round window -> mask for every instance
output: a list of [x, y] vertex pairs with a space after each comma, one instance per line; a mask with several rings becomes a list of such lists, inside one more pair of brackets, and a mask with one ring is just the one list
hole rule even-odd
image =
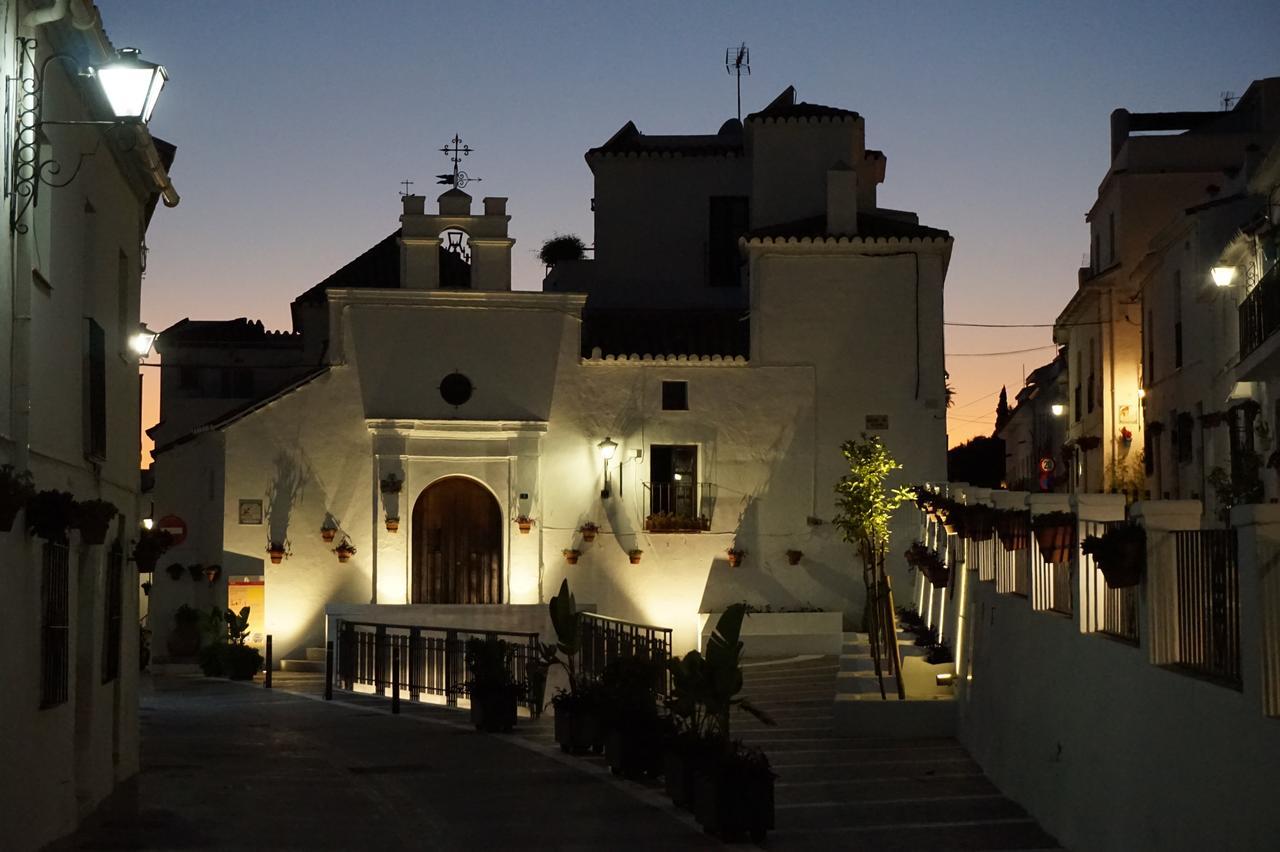
[[444, 401], [450, 405], [457, 407], [465, 403], [471, 398], [473, 391], [473, 386], [469, 378], [457, 371], [444, 377], [439, 386], [439, 390]]

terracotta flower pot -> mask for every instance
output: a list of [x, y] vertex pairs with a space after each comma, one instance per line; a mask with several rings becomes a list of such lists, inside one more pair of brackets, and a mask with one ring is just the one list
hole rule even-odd
[[580, 531], [583, 541], [586, 543], [590, 543], [594, 541], [597, 535], [597, 530], [591, 529], [583, 529]]
[[352, 552], [344, 549], [338, 549], [336, 552], [339, 563], [347, 563], [353, 554]]
[[563, 554], [567, 564], [572, 565], [576, 565], [578, 562], [581, 554], [573, 550], [572, 552], [567, 552]]
[[741, 552], [731, 550], [727, 552], [726, 556], [730, 567], [737, 567], [740, 565], [745, 554]]
[[387, 531], [394, 533], [398, 531], [400, 520], [398, 517], [387, 517], [385, 520], [385, 527]]
[[528, 519], [517, 519], [517, 525], [521, 534], [528, 534], [530, 531], [533, 524], [532, 520]]
[[283, 548], [277, 549], [273, 548], [273, 549], [268, 550], [269, 557], [272, 564], [279, 564], [282, 562], [285, 552]]
[[1069, 561], [1075, 537], [1075, 523], [1046, 525], [1036, 528], [1034, 532], [1037, 544], [1045, 561], [1055, 565]]
[[633, 551], [629, 553], [630, 563], [634, 565], [636, 564], [640, 564], [642, 556], [642, 551]]
[[222, 570], [220, 566], [216, 565], [209, 565], [204, 570], [204, 575], [210, 585], [214, 584], [221, 576]]
[[793, 566], [799, 564], [803, 556], [803, 552], [798, 550], [787, 550], [785, 554], [789, 565]]
[[323, 542], [331, 544], [335, 537], [337, 531], [336, 528], [322, 528], [320, 532]]

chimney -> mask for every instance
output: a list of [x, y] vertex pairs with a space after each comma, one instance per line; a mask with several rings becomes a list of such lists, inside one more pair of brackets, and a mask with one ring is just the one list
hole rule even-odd
[[410, 216], [419, 215], [424, 215], [425, 209], [425, 197], [420, 195], [407, 194], [402, 196], [403, 208], [403, 215]]
[[858, 211], [857, 196], [857, 173], [844, 162], [837, 162], [827, 173], [826, 202], [826, 230], [828, 234], [853, 236], [857, 234], [857, 215]]
[[483, 202], [485, 216], [506, 216], [507, 197], [484, 197]]

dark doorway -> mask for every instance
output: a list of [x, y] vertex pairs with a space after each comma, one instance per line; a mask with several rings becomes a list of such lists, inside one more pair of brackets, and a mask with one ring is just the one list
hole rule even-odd
[[413, 602], [437, 604], [494, 604], [502, 602], [502, 518], [499, 504], [489, 491], [477, 482], [463, 477], [448, 477], [433, 483], [418, 497], [413, 510]]

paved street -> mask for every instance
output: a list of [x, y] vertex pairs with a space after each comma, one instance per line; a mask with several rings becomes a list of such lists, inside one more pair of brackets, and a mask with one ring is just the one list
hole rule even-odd
[[653, 795], [651, 802], [624, 789], [622, 783], [509, 738], [480, 735], [460, 724], [442, 723], [416, 705], [397, 719], [378, 709], [325, 703], [295, 694], [203, 678], [154, 678], [142, 694], [143, 773], [98, 816], [58, 849], [215, 849], [238, 850], [329, 849], [697, 849], [716, 845]]
[[[143, 774], [96, 819], [59, 849], [380, 849], [674, 849], [717, 848], [688, 815], [673, 808], [659, 790], [612, 778], [600, 758], [563, 756], [553, 744], [549, 718], [521, 722], [514, 736], [475, 734], [459, 711], [405, 701], [399, 718], [389, 715], [389, 700], [340, 692], [333, 703], [322, 702], [320, 676], [276, 673], [274, 689], [192, 677], [156, 677], [143, 684]], [[959, 744], [946, 738], [893, 741], [838, 737], [831, 729], [836, 669], [834, 658], [801, 658], [747, 667], [745, 691], [778, 720], [770, 729], [735, 713], [735, 734], [765, 749], [777, 773], [777, 827], [765, 844], [772, 850], [1055, 849], [1058, 844], [992, 785]]]

